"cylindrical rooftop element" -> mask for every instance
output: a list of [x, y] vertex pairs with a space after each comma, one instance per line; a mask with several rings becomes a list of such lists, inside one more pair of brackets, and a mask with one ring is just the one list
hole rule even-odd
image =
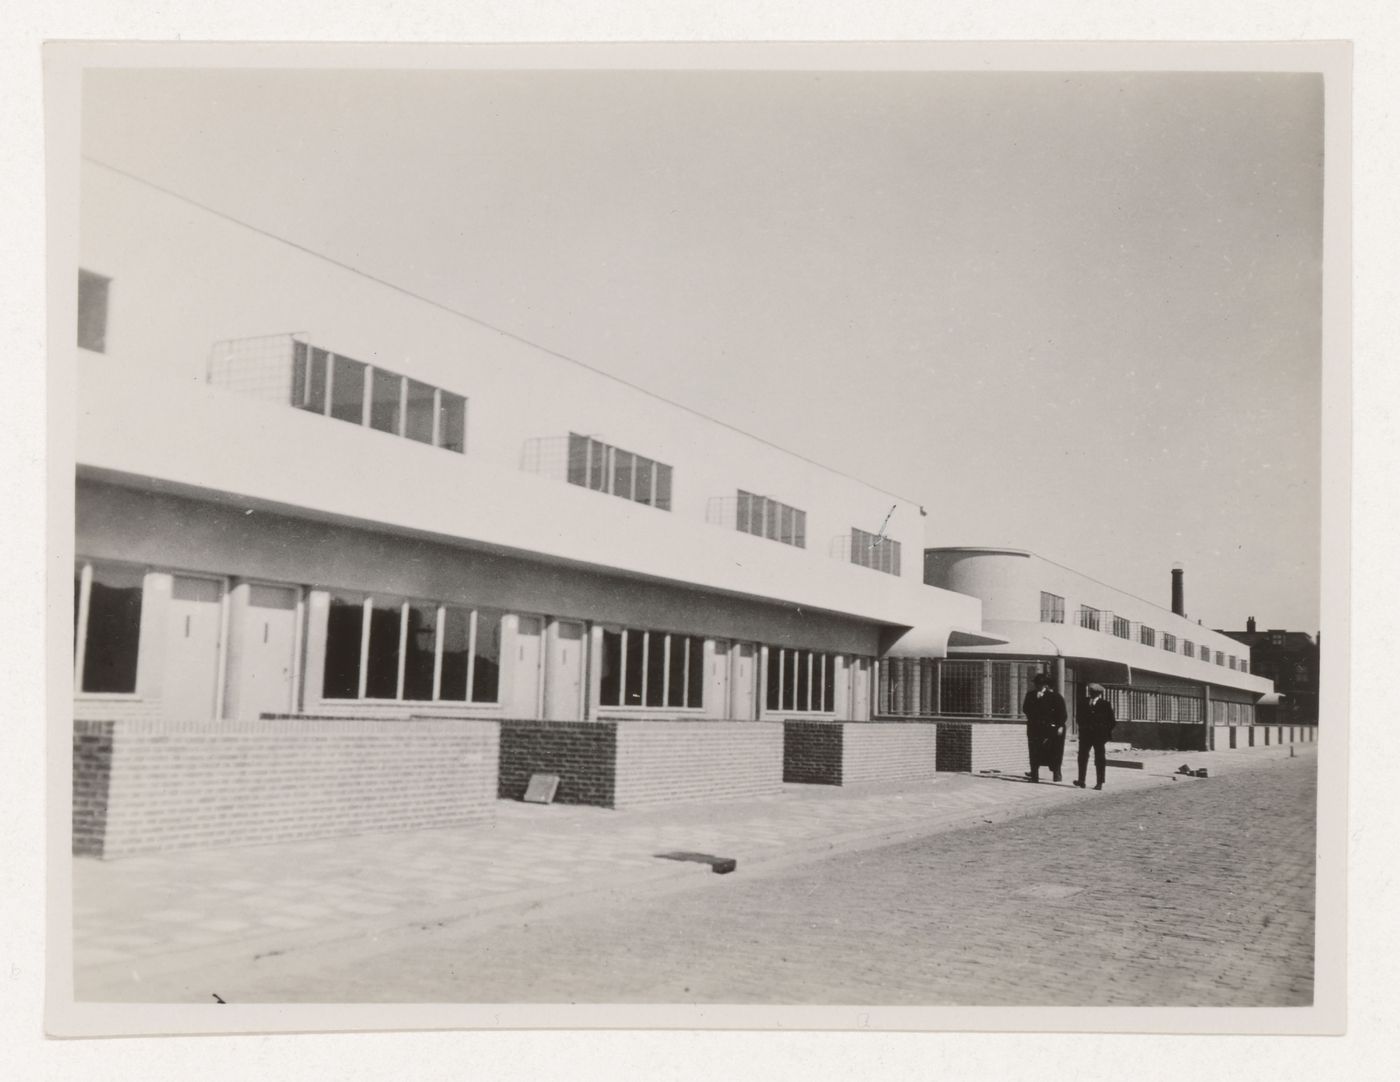
[[1184, 600], [1184, 570], [1180, 564], [1175, 564], [1171, 572], [1172, 578], [1171, 603], [1172, 613], [1185, 617]]

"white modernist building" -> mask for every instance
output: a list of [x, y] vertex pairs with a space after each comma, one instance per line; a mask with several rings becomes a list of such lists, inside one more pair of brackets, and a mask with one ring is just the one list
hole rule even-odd
[[948, 660], [891, 658], [883, 667], [878, 708], [895, 714], [922, 713], [1015, 717], [1034, 671], [1054, 671], [1074, 707], [1089, 682], [1103, 683], [1121, 721], [1192, 726], [1252, 724], [1255, 704], [1272, 692], [1272, 682], [1251, 673], [1248, 652], [1240, 643], [1185, 616], [1182, 570], [1172, 571], [1172, 607], [1159, 606], [1030, 552], [1006, 547], [930, 548], [924, 553], [926, 582], [980, 599], [984, 629], [1002, 641], [992, 646], [953, 647]]
[[875, 699], [876, 661], [889, 646], [911, 635], [923, 657], [1001, 640], [983, 633], [983, 603], [971, 592], [924, 582], [921, 509], [914, 502], [837, 472], [93, 164], [83, 170], [76, 451], [75, 712], [80, 719], [232, 720], [282, 716], [406, 718], [410, 716], [576, 720], [635, 717], [869, 719]]

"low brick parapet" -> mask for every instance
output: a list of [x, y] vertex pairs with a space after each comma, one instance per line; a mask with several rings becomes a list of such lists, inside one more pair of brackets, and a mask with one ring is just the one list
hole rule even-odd
[[476, 720], [343, 720], [265, 719], [256, 721], [188, 722], [145, 720], [76, 721], [73, 734], [73, 849], [76, 854], [108, 858], [165, 850], [254, 844], [364, 833], [460, 826], [489, 820], [493, 815], [498, 765], [497, 722]]

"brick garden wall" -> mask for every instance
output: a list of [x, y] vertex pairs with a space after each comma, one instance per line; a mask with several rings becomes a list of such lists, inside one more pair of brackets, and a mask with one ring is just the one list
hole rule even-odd
[[101, 856], [106, 826], [112, 759], [113, 721], [80, 721], [74, 723], [72, 773], [72, 842], [74, 855]]
[[929, 721], [857, 722], [791, 720], [784, 723], [783, 781], [810, 784], [845, 785], [867, 782], [930, 780], [937, 771], [937, 725]]
[[840, 723], [813, 721], [784, 721], [783, 781], [789, 783], [835, 785], [842, 785], [843, 727]]
[[971, 771], [975, 773], [985, 770], [998, 770], [1005, 774], [1024, 774], [1029, 768], [1029, 759], [1025, 723], [1005, 723], [983, 722], [972, 725], [972, 752]]
[[616, 726], [617, 766], [613, 807], [625, 808], [687, 802], [749, 799], [780, 794], [783, 777], [783, 724], [775, 722], [702, 720], [629, 720], [610, 723]]
[[930, 722], [859, 722], [842, 725], [844, 738], [842, 784], [888, 781], [916, 781], [934, 779], [937, 769], [937, 725]]
[[614, 806], [617, 751], [617, 724], [610, 722], [573, 722], [530, 720], [501, 721], [500, 740], [500, 768], [497, 793], [501, 799], [522, 800], [531, 775], [536, 773], [559, 775], [560, 783], [555, 795], [555, 803]]
[[498, 767], [497, 723], [488, 721], [267, 720], [196, 723], [145, 721], [75, 722], [74, 735], [74, 852], [109, 858], [165, 850], [251, 844], [362, 833], [460, 826], [492, 818]]

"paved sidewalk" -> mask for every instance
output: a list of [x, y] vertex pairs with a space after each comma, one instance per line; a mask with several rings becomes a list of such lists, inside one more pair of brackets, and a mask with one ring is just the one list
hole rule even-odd
[[[163, 854], [104, 862], [85, 857], [74, 860], [74, 986], [78, 999], [140, 999], [162, 976], [289, 954], [312, 945], [337, 942], [370, 950], [391, 932], [585, 904], [589, 895], [619, 888], [665, 890], [697, 885], [711, 872], [705, 864], [660, 859], [660, 854], [683, 851], [737, 859], [739, 875], [1024, 815], [1069, 801], [1100, 800], [1150, 787], [1178, 784], [1174, 771], [1183, 762], [1208, 768], [1212, 776], [1274, 762], [1290, 753], [1283, 748], [1145, 755], [1145, 769], [1111, 769], [1104, 793], [995, 775], [948, 774], [926, 783], [872, 787], [785, 786], [781, 796], [735, 804], [682, 806], [625, 812], [586, 807], [498, 802], [495, 823], [459, 829], [354, 836], [273, 845]], [[1209, 784], [1182, 777], [1180, 784]], [[1297, 754], [1316, 754], [1311, 744]]]

